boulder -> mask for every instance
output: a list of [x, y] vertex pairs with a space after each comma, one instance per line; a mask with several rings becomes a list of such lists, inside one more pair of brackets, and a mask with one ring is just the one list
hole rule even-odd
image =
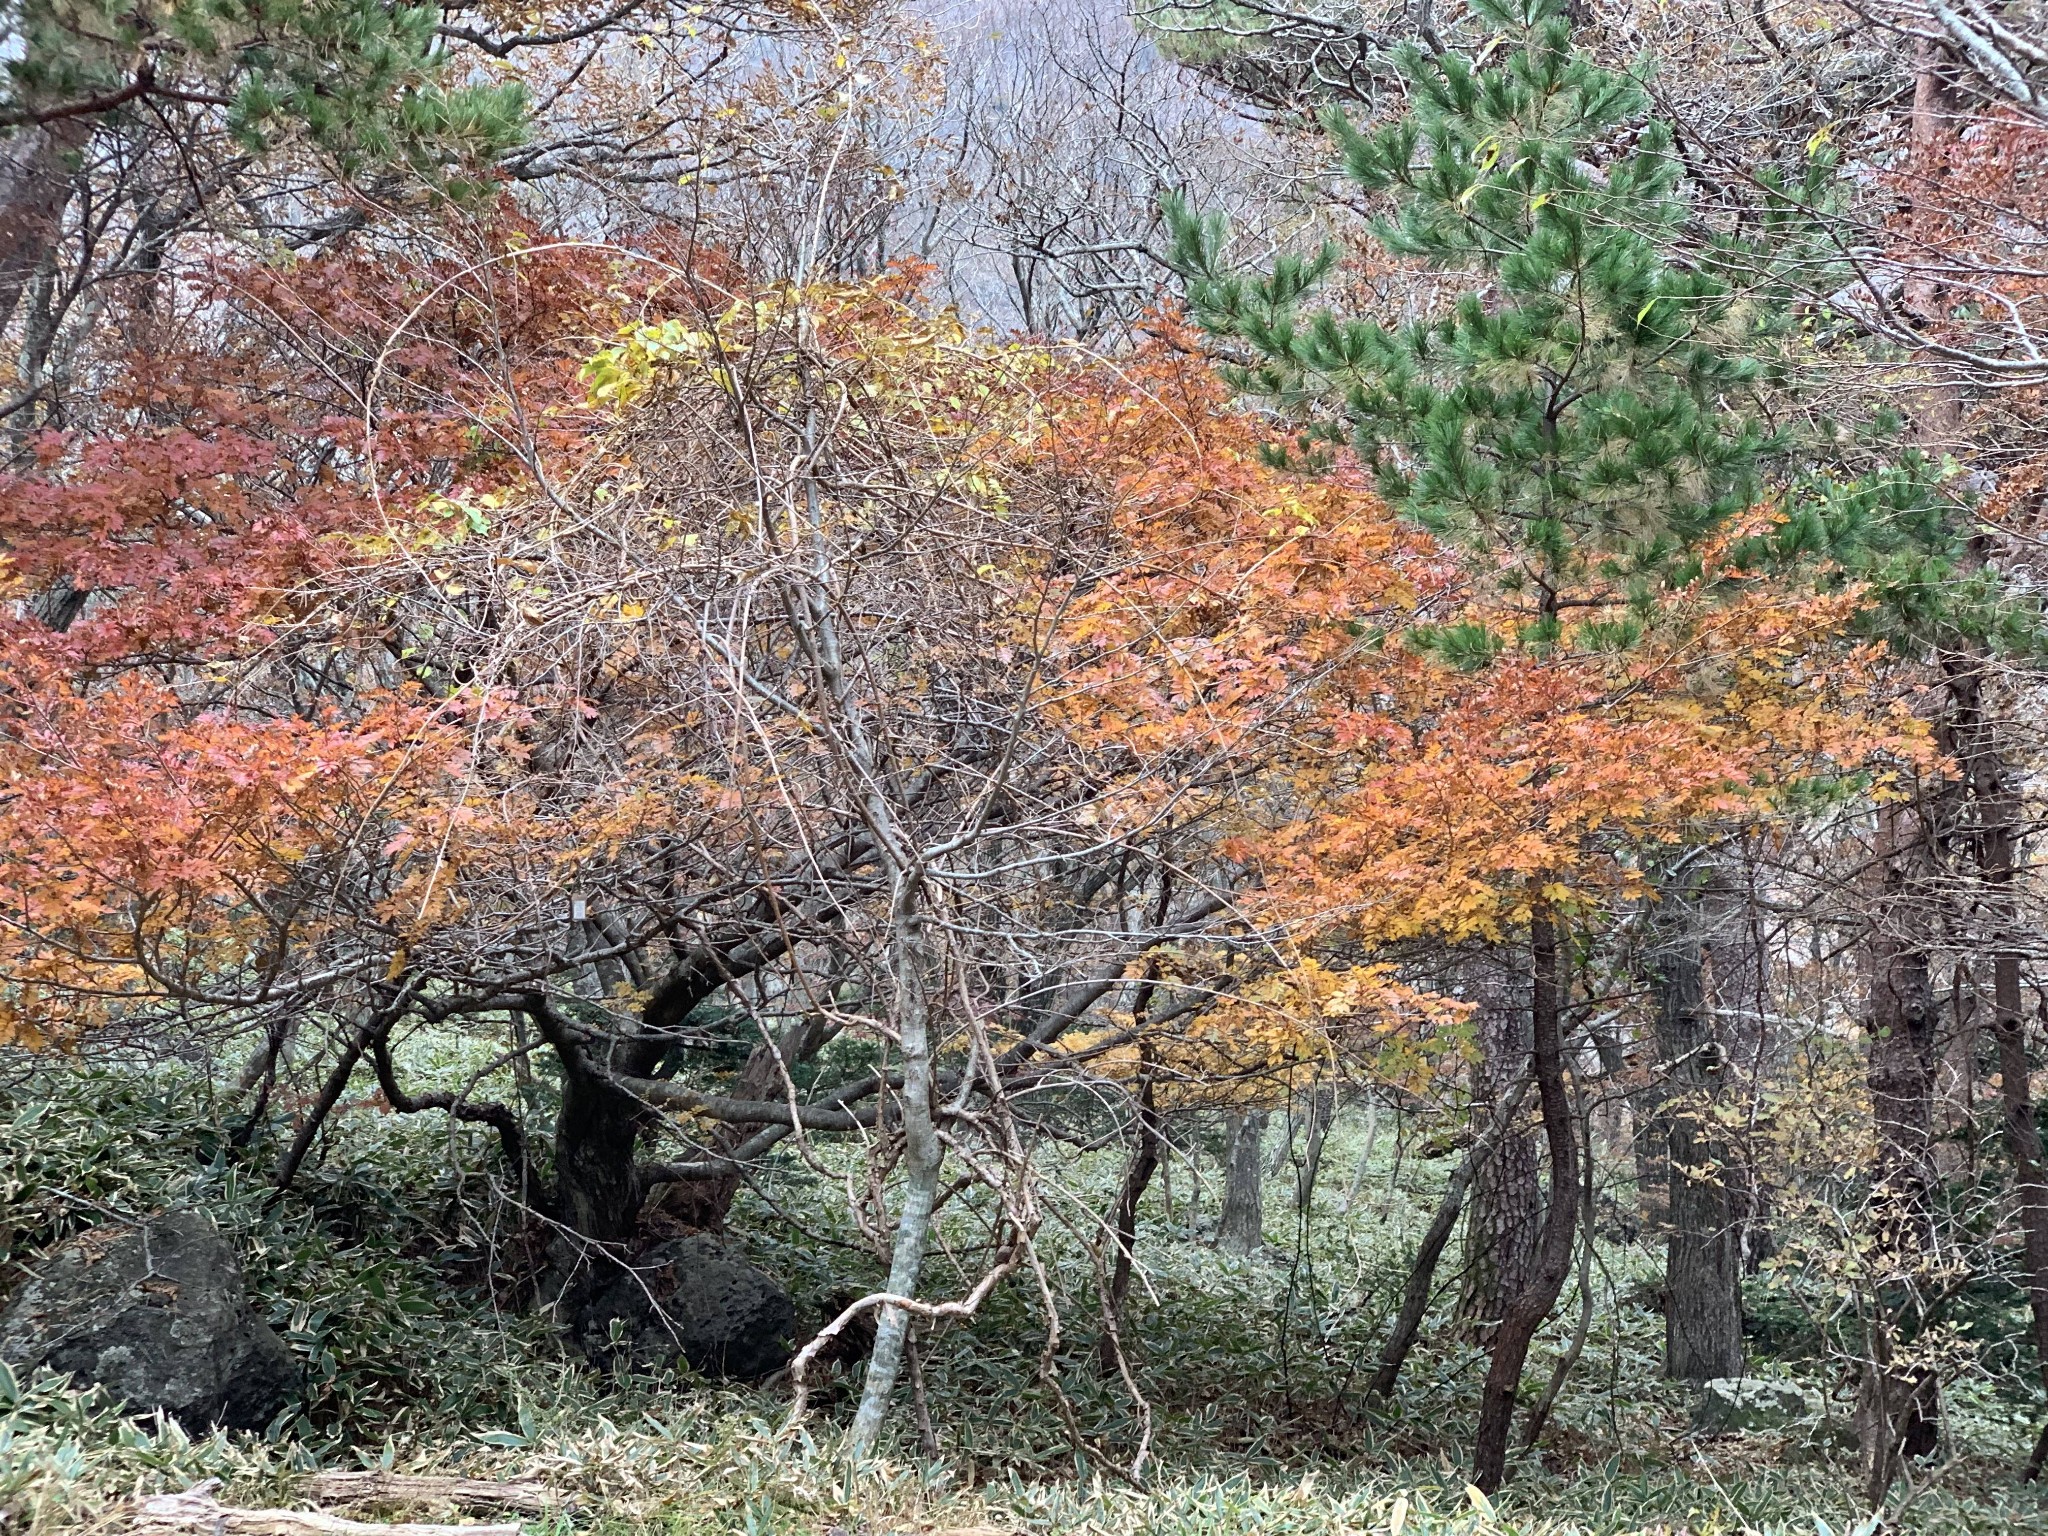
[[1782, 1379], [1748, 1378], [1718, 1378], [1703, 1382], [1692, 1412], [1693, 1428], [1711, 1434], [1751, 1431], [1781, 1431], [1806, 1424], [1819, 1416], [1823, 1406], [1818, 1394], [1794, 1381]]
[[288, 1346], [253, 1310], [234, 1249], [204, 1217], [194, 1213], [169, 1213], [136, 1226], [103, 1227], [53, 1251], [20, 1286], [0, 1313], [0, 1358], [17, 1367], [44, 1366], [71, 1375], [79, 1385], [98, 1384], [139, 1414], [159, 1409], [192, 1432], [214, 1427], [261, 1429], [283, 1408], [297, 1380], [297, 1368]]
[[577, 1344], [594, 1363], [645, 1370], [672, 1365], [680, 1358], [702, 1376], [751, 1380], [769, 1375], [789, 1362], [796, 1319], [793, 1300], [774, 1280], [713, 1239], [697, 1234], [661, 1241], [628, 1265], [607, 1265], [567, 1308], [569, 1328]]

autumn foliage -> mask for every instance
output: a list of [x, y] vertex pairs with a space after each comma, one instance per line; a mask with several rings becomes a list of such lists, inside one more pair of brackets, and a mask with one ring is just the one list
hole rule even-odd
[[[1216, 1014], [1279, 1036], [1278, 1059], [1317, 1060], [1360, 1019], [1441, 1029], [1459, 1009], [1419, 998], [1384, 964], [1330, 967], [1329, 950], [1370, 955], [1413, 940], [1500, 940], [1543, 902], [1590, 930], [1646, 893], [1646, 871], [1660, 853], [1924, 758], [1923, 732], [1888, 706], [1877, 654], [1842, 642], [1864, 595], [1745, 570], [1731, 553], [1776, 518], [1767, 506], [1728, 530], [1691, 584], [1662, 598], [1640, 643], [1624, 651], [1598, 645], [1601, 610], [1589, 609], [1569, 645], [1513, 650], [1476, 671], [1444, 664], [1410, 642], [1452, 624], [1507, 627], [1516, 611], [1450, 549], [1398, 520], [1344, 459], [1314, 476], [1272, 466], [1265, 422], [1239, 410], [1169, 321], [1158, 344], [1114, 373], [1085, 381], [1062, 406], [1058, 452], [1097, 486], [1111, 520], [1105, 570], [1053, 575], [1058, 617], [1043, 643], [1058, 669], [1049, 706], [1104, 767], [1104, 821], [1117, 827], [1193, 826], [1243, 878], [1236, 910], [1267, 937], [1260, 979], [1209, 977], [1226, 995]], [[1618, 589], [1608, 611], [1619, 620], [1631, 607]]]

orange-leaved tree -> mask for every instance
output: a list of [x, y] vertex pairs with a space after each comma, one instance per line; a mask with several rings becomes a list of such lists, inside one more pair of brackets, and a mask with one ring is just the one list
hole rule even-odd
[[[388, 251], [222, 275], [191, 346], [163, 346], [153, 394], [60, 442], [7, 486], [9, 578], [23, 603], [4, 734], [5, 989], [28, 1028], [81, 1041], [95, 1028], [212, 1032], [249, 1050], [244, 1140], [277, 1133], [276, 1183], [291, 1182], [360, 1071], [395, 1112], [441, 1112], [497, 1133], [500, 1189], [549, 1237], [538, 1281], [593, 1354], [674, 1352], [611, 1263], [680, 1225], [717, 1228], [751, 1167], [818, 1134], [856, 1134], [875, 1149], [870, 1225], [890, 1276], [857, 1310], [883, 1309], [857, 1436], [872, 1442], [911, 1318], [943, 1160], [957, 1156], [997, 1203], [973, 1296], [1021, 1260], [1034, 1222], [1026, 1145], [1001, 1106], [1009, 1087], [1067, 1069], [1045, 1055], [1141, 955], [1217, 910], [1196, 891], [1124, 923], [1080, 748], [1040, 711], [1040, 660], [1016, 639], [1013, 570], [1087, 556], [1099, 519], [1034, 463], [1065, 375], [1041, 349], [984, 343], [920, 299], [909, 273], [858, 285], [759, 285], [694, 257], [592, 246], [504, 222], [471, 247], [394, 261]], [[467, 1032], [483, 1047], [467, 1084], [422, 1089], [399, 1047], [420, 1028]], [[696, 1365], [747, 1374], [775, 1366], [779, 1339]]]

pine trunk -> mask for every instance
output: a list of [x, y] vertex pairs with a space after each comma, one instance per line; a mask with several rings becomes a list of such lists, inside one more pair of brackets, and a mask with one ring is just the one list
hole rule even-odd
[[1930, 1199], [1934, 1181], [1932, 1158], [1933, 1101], [1938, 1057], [1935, 1039], [1936, 1016], [1924, 924], [1927, 894], [1913, 867], [1925, 856], [1924, 834], [1912, 810], [1889, 806], [1883, 814], [1884, 909], [1876, 916], [1868, 946], [1869, 998], [1867, 1079], [1877, 1140], [1876, 1206], [1883, 1245], [1896, 1260], [1915, 1260], [1931, 1246]]
[[[1499, 1138], [1494, 1152], [1475, 1172], [1467, 1209], [1459, 1317], [1479, 1340], [1490, 1339], [1510, 1300], [1527, 1286], [1542, 1226], [1538, 1147], [1534, 1135], [1512, 1128]], [[1478, 1059], [1473, 1066], [1473, 1136], [1485, 1136], [1505, 1095], [1529, 1065], [1531, 1044], [1531, 1014], [1527, 984], [1511, 951], [1494, 949], [1472, 957], [1465, 970], [1465, 996], [1476, 1004], [1475, 1024]]]
[[1473, 1483], [1489, 1495], [1501, 1486], [1522, 1372], [1534, 1338], [1555, 1305], [1571, 1269], [1581, 1197], [1576, 1123], [1565, 1078], [1562, 1018], [1566, 994], [1564, 936], [1554, 918], [1539, 908], [1531, 924], [1531, 1032], [1533, 1072], [1550, 1166], [1546, 1208], [1526, 1283], [1509, 1298], [1494, 1338], [1475, 1437]]
[[1706, 891], [1705, 959], [1708, 1014], [1722, 1051], [1724, 1116], [1723, 1165], [1742, 1275], [1754, 1275], [1774, 1250], [1766, 1191], [1755, 1163], [1755, 1151], [1746, 1128], [1762, 1113], [1763, 1085], [1777, 1053], [1771, 1016], [1769, 968], [1753, 890], [1718, 881]]
[[[2020, 919], [2016, 904], [2020, 803], [1994, 724], [1984, 708], [1982, 667], [1963, 657], [1948, 661], [1950, 748], [1962, 767], [1975, 810], [1976, 860], [1992, 924], [1992, 1032], [1996, 1049], [2004, 1142], [2013, 1167], [2014, 1195], [2020, 1221], [2033, 1341], [2044, 1387], [2048, 1390], [2048, 1174], [2031, 1087], [2031, 1066], [2025, 1038]], [[2038, 1476], [2048, 1444], [2048, 1430], [2044, 1430], [2026, 1469], [2029, 1480]]]

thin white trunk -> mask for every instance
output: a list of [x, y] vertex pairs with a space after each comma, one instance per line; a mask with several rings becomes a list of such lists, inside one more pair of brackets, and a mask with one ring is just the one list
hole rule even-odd
[[1347, 1189], [1341, 1212], [1346, 1216], [1350, 1215], [1368, 1173], [1379, 1130], [1379, 1105], [1377, 1099], [1368, 1099], [1365, 1142]]
[[[944, 1150], [932, 1114], [933, 1085], [929, 1011], [916, 872], [899, 874], [894, 916], [897, 942], [896, 979], [900, 1001], [898, 1023], [903, 1081], [900, 1097], [905, 1137], [903, 1205], [897, 1225], [887, 1289], [892, 1296], [914, 1299], [928, 1245]], [[902, 1306], [883, 1304], [862, 1395], [849, 1436], [848, 1455], [857, 1460], [872, 1456], [903, 1361], [910, 1316]]]
[[[905, 1137], [903, 1202], [892, 1248], [888, 1295], [914, 1301], [928, 1244], [944, 1152], [933, 1110], [932, 972], [924, 921], [926, 859], [895, 814], [877, 750], [868, 737], [864, 709], [850, 686], [832, 605], [833, 566], [817, 480], [805, 478], [805, 510], [813, 556], [812, 581], [790, 587], [786, 597], [792, 625], [835, 708], [822, 722], [826, 737], [837, 750], [892, 883], [891, 924], [894, 1010], [903, 1083], [898, 1099]], [[848, 1455], [856, 1461], [873, 1454], [904, 1357], [911, 1316], [903, 1306], [885, 1303], [881, 1309], [861, 1400], [849, 1434]], [[805, 427], [806, 452], [817, 453], [815, 408]]]

